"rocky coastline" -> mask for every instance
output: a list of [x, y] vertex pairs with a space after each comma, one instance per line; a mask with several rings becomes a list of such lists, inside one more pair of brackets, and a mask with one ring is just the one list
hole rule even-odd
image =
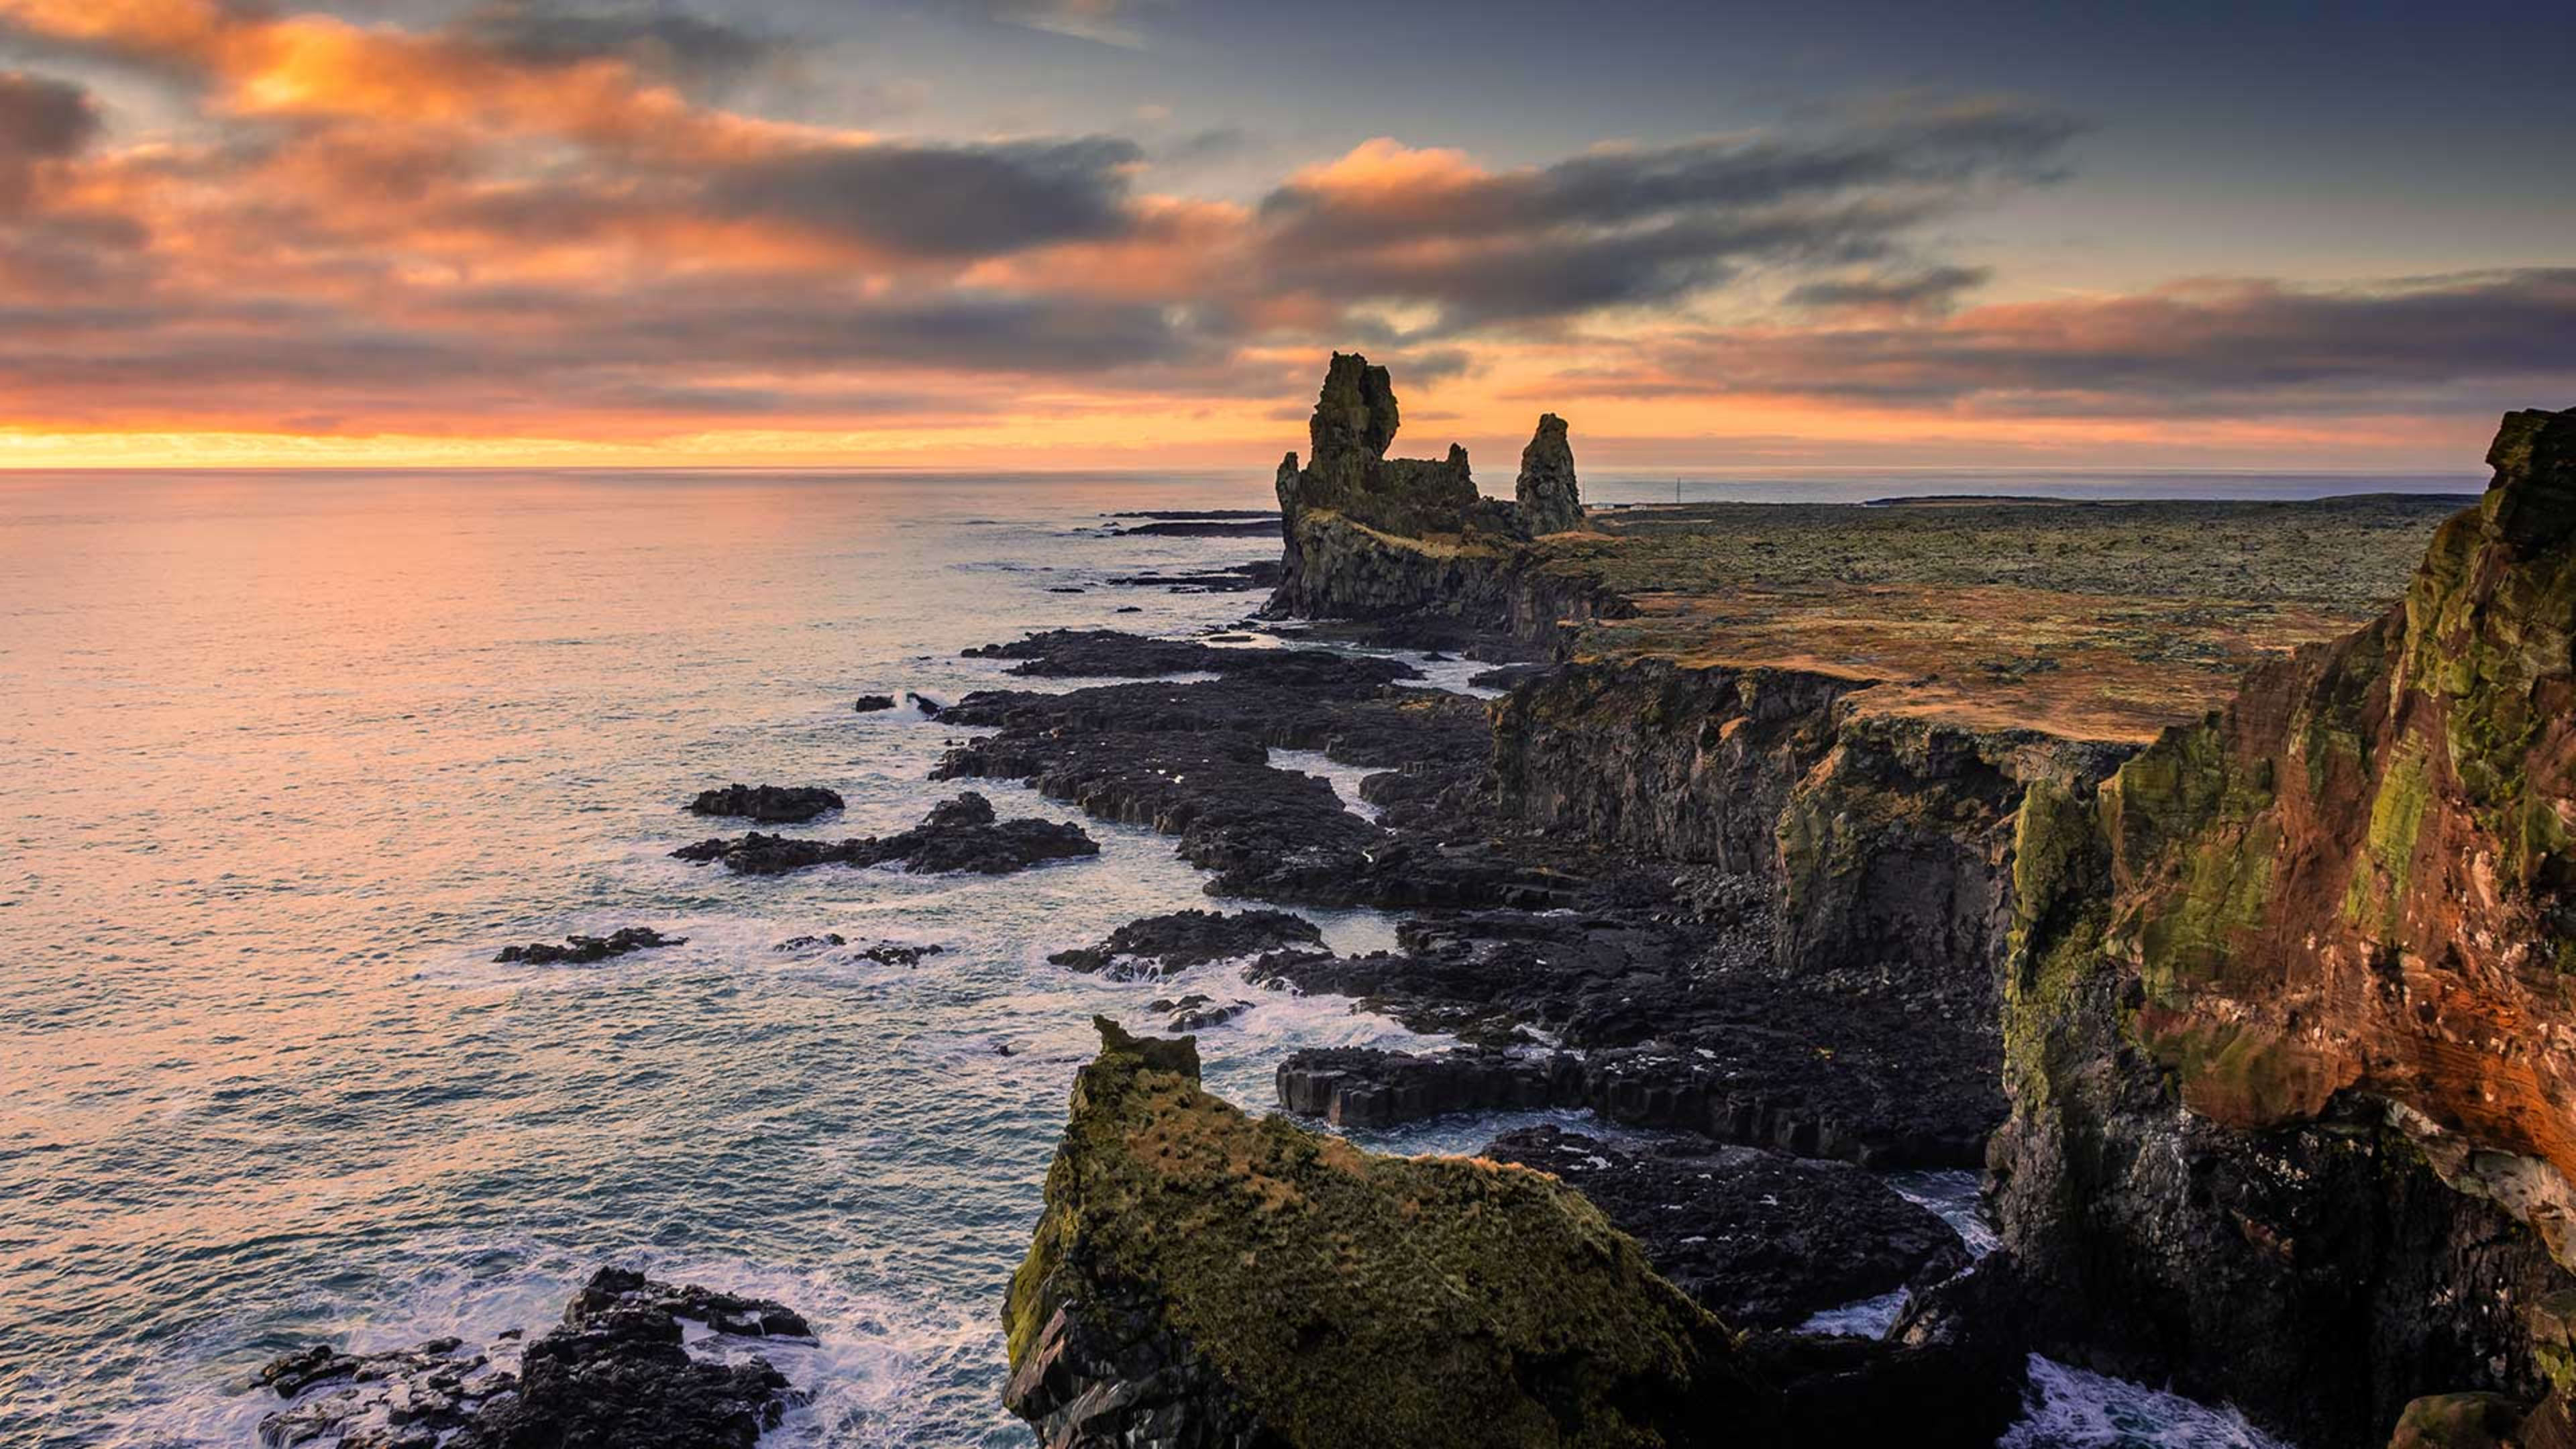
[[[952, 745], [942, 777], [1019, 779], [1092, 815], [1165, 831], [1223, 898], [1404, 910], [1395, 949], [1355, 956], [1253, 931], [1221, 941], [1256, 987], [1339, 997], [1466, 1043], [1443, 1053], [1306, 1050], [1279, 1064], [1277, 1118], [1255, 1123], [1199, 1092], [1190, 1050], [1103, 1027], [1010, 1309], [1013, 1405], [1049, 1445], [1386, 1443], [1339, 1419], [1344, 1395], [1401, 1399], [1422, 1443], [1452, 1442], [1442, 1416], [1544, 1400], [1548, 1417], [1480, 1421], [1479, 1443], [1993, 1443], [2033, 1351], [2226, 1401], [2296, 1445], [2569, 1443], [2576, 1295], [2567, 1236], [2576, 808], [2576, 412], [2509, 415], [2481, 506], [2439, 527], [2396, 608], [2357, 629], [2324, 595], [2156, 604], [2176, 617], [2258, 620], [2280, 643], [2248, 653], [2101, 621], [2112, 584], [2068, 583], [2074, 642], [2113, 667], [2057, 682], [2052, 647], [1975, 660], [1994, 698], [1887, 647], [1796, 658], [1694, 602], [1640, 596], [1580, 506], [1566, 424], [1542, 418], [1510, 503], [1477, 494], [1464, 455], [1391, 460], [1398, 412], [1385, 370], [1336, 356], [1299, 459], [1281, 466], [1282, 579], [1263, 613], [1336, 637], [1522, 660], [1492, 705], [1406, 686], [1405, 667], [1371, 656], [1039, 635], [1003, 649], [1018, 673], [1115, 682], [970, 695], [942, 718], [992, 731]], [[1550, 1284], [1470, 1252], [1423, 1338], [1394, 1342], [1334, 1286], [1333, 1257], [1486, 1229], [1494, 1214], [1534, 1221], [1529, 1252], [1633, 1241]], [[1506, 1134], [1434, 1187], [1289, 1124], [1297, 1116], [1355, 1130], [1452, 1112], [1587, 1111], [1608, 1131], [1664, 1133], [1645, 1148], [1565, 1133]], [[1981, 1169], [2002, 1247], [1969, 1267], [1872, 1173], [1901, 1166]], [[1532, 1347], [1559, 1380], [1459, 1357], [1562, 1293], [1610, 1295], [1574, 1316], [1612, 1335]], [[1882, 1339], [1798, 1334], [1800, 1309], [1889, 1292], [1909, 1295]], [[1364, 820], [1322, 780], [1270, 764], [1271, 749], [1313, 750], [1363, 772]], [[1517, 1173], [1592, 1205], [1593, 1216], [1460, 1192]], [[1150, 963], [1158, 928], [1137, 935], [1072, 956]], [[1185, 1246], [1140, 1217], [1140, 1187], [1193, 1226]], [[1390, 1352], [1455, 1368], [1390, 1382], [1369, 1360]], [[1994, 584], [1899, 585], [1987, 609]], [[1291, 1337], [1277, 1341], [1224, 1302], [1269, 1303]]]
[[[1280, 564], [1119, 580], [1194, 591], [1267, 586], [1270, 639], [1053, 629], [966, 650], [1004, 677], [951, 703], [902, 696], [947, 737], [934, 780], [1018, 782], [1093, 819], [1159, 831], [1217, 900], [1056, 944], [1044, 965], [1134, 996], [1077, 1076], [1031, 1243], [1004, 1302], [1008, 1406], [1048, 1449], [1422, 1445], [1993, 1445], [2022, 1414], [2038, 1366], [2077, 1365], [2228, 1405], [2297, 1446], [2576, 1446], [2576, 689], [2576, 411], [2507, 416], [2479, 506], [2445, 520], [2393, 503], [2272, 519], [2285, 537], [2426, 528], [2382, 613], [2365, 585], [2306, 577], [2137, 588], [2121, 559], [2163, 524], [2005, 507], [1865, 560], [1799, 557], [1738, 585], [1692, 560], [1748, 557], [1740, 519], [1607, 520], [1582, 504], [1570, 425], [1540, 417], [1509, 501], [1478, 492], [1465, 454], [1391, 459], [1399, 412], [1386, 370], [1335, 356], [1299, 457], [1278, 470]], [[319, 1345], [272, 1362], [263, 1441], [399, 1449], [452, 1445], [751, 1445], [806, 1393], [757, 1350], [812, 1334], [786, 1306], [602, 1269], [549, 1332], [358, 1355]], [[1082, 825], [1001, 814], [970, 790], [885, 837], [715, 836], [669, 855], [759, 878], [830, 864], [999, 875], [1100, 853]], [[1439, 1040], [1410, 1050], [1315, 1045], [1280, 1053], [1265, 1102], [1223, 1102], [1200, 1082], [1197, 1034], [1234, 1031], [1288, 997], [1331, 999]], [[845, 808], [830, 788], [727, 785], [695, 797], [690, 813], [800, 824]], [[500, 962], [583, 966], [685, 941], [637, 927], [503, 949]], [[820, 933], [775, 948], [911, 969], [943, 947]], [[1381, 949], [1337, 950], [1306, 910], [1389, 912]], [[1117, 532], [1222, 536], [1263, 520], [1217, 513], [1115, 520]], [[1360, 1145], [1433, 1120], [1476, 1151], [1405, 1157]], [[2036, 583], [1995, 544], [2038, 535], [2061, 563]], [[1496, 662], [1464, 693], [1428, 686], [1442, 654]], [[1320, 754], [1345, 785], [1295, 767], [1280, 751]]]

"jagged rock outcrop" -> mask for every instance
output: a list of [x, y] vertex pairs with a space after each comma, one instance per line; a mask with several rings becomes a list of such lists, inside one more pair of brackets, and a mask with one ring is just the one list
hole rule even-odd
[[1516, 498], [1522, 524], [1535, 536], [1582, 528], [1584, 519], [1566, 421], [1552, 412], [1541, 416], [1531, 442], [1524, 448], [1516, 483]]
[[592, 964], [637, 951], [686, 944], [688, 938], [666, 936], [651, 927], [622, 927], [606, 936], [570, 935], [563, 944], [540, 942], [503, 947], [493, 958], [494, 962], [537, 964]]
[[258, 1380], [291, 1403], [260, 1421], [261, 1445], [353, 1449], [747, 1449], [805, 1396], [762, 1356], [737, 1357], [720, 1351], [767, 1340], [813, 1341], [804, 1317], [778, 1302], [652, 1280], [633, 1270], [602, 1268], [572, 1298], [561, 1325], [530, 1341], [515, 1329], [479, 1352], [451, 1336], [402, 1350], [357, 1354], [322, 1345], [279, 1357], [261, 1370]]
[[2160, 738], [2095, 791], [2035, 788], [2017, 824], [2005, 1066], [2016, 1115], [1996, 1149], [2006, 1240], [2046, 1342], [2062, 1351], [2168, 1367], [2187, 1389], [2226, 1396], [2306, 1443], [2382, 1443], [2405, 1402], [2421, 1394], [2494, 1389], [2528, 1401], [2549, 1387], [2550, 1304], [2570, 1285], [2576, 1156], [2576, 904], [2576, 412], [2509, 414], [2489, 456], [2496, 477], [2479, 506], [2440, 528], [2403, 602], [2369, 628], [2253, 671], [2228, 709]]
[[1200, 1090], [1193, 1042], [1134, 1038], [1103, 1019], [1101, 1054], [1077, 1075], [1070, 1120], [1047, 1179], [1045, 1213], [1008, 1293], [1009, 1404], [1052, 1449], [1117, 1445], [1647, 1445], [1726, 1441], [1762, 1418], [1763, 1395], [1736, 1370], [1726, 1330], [1651, 1270], [1640, 1250], [1577, 1194], [1538, 1173], [1473, 1159], [1380, 1157], [1274, 1118], [1254, 1119]]
[[746, 817], [761, 823], [804, 823], [826, 812], [844, 808], [845, 802], [837, 792], [821, 787], [744, 786], [738, 783], [701, 792], [689, 803], [689, 812], [700, 815]]
[[830, 862], [856, 867], [899, 862], [910, 872], [1004, 874], [1053, 861], [1097, 856], [1100, 846], [1077, 824], [1033, 818], [1000, 820], [987, 798], [969, 791], [934, 807], [919, 825], [891, 836], [828, 841], [750, 832], [736, 840], [717, 837], [678, 848], [670, 856], [694, 863], [722, 862], [729, 871], [753, 875], [779, 875]]
[[1760, 1328], [1793, 1327], [1817, 1313], [1919, 1283], [1942, 1281], [1966, 1267], [1969, 1259], [1957, 1233], [1929, 1210], [1896, 1194], [1877, 1174], [1844, 1164], [1812, 1161], [1747, 1147], [1714, 1147], [1695, 1137], [1674, 1137], [1634, 1151], [1548, 1125], [1506, 1132], [1477, 1155], [1546, 1172], [1578, 1191], [1639, 1242], [1658, 1272], [1733, 1326]]
[[1096, 946], [1051, 953], [1049, 961], [1078, 971], [1098, 972], [1116, 981], [1158, 977], [1218, 961], [1284, 950], [1322, 950], [1322, 933], [1310, 920], [1287, 912], [1263, 909], [1232, 913], [1186, 910], [1141, 919], [1123, 925]]
[[[1541, 644], [1553, 643], [1562, 621], [1627, 616], [1634, 607], [1590, 577], [1551, 570], [1526, 547], [1534, 528], [1527, 507], [1478, 495], [1464, 449], [1453, 444], [1444, 460], [1388, 459], [1400, 415], [1387, 371], [1356, 354], [1334, 354], [1309, 424], [1310, 454], [1302, 467], [1292, 451], [1276, 474], [1284, 542], [1280, 584], [1263, 610], [1267, 616], [1406, 621], [1427, 640], [1448, 631], [1487, 632]], [[1521, 498], [1540, 497], [1550, 523], [1579, 527], [1582, 516], [1562, 420], [1548, 417], [1524, 457]]]
[[[1741, 1338], [1654, 1270], [1641, 1247], [1554, 1175], [1480, 1158], [1380, 1156], [1274, 1118], [1253, 1119], [1200, 1090], [1194, 1041], [1137, 1038], [1098, 1018], [1104, 1049], [1076, 1078], [1070, 1120], [1047, 1178], [1045, 1210], [1003, 1310], [1012, 1372], [1004, 1399], [1050, 1449], [1564, 1446], [1735, 1449], [1898, 1442], [1938, 1449], [1991, 1446], [2018, 1406], [2019, 1360], [1925, 1334], [1905, 1343], [1764, 1332]], [[1752, 1293], [1767, 1301], [1801, 1266], [1784, 1260]], [[1779, 1164], [1781, 1173], [1813, 1172], [1818, 1195], [1841, 1196], [1831, 1170]], [[1715, 1265], [1681, 1235], [1670, 1246], [1695, 1264]], [[1632, 1181], [1650, 1198], [1661, 1168]]]

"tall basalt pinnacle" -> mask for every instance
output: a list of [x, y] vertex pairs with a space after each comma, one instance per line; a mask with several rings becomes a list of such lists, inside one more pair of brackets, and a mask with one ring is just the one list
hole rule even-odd
[[1372, 461], [1383, 459], [1399, 428], [1400, 414], [1386, 367], [1369, 365], [1363, 355], [1334, 353], [1308, 427], [1311, 451], [1318, 463], [1353, 453]]
[[1385, 456], [1396, 434], [1400, 413], [1386, 367], [1370, 365], [1362, 355], [1334, 353], [1309, 422], [1310, 454], [1301, 470], [1291, 454], [1277, 478], [1292, 567], [1299, 545], [1299, 525], [1308, 513], [1327, 512], [1390, 535], [1417, 537], [1461, 532], [1478, 500], [1464, 449], [1453, 445], [1444, 460], [1391, 459]]
[[1531, 442], [1525, 447], [1516, 484], [1516, 497], [1523, 521], [1533, 536], [1579, 529], [1584, 519], [1566, 421], [1551, 412], [1540, 417]]

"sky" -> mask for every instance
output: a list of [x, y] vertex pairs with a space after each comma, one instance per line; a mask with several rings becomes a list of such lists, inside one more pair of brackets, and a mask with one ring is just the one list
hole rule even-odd
[[0, 467], [297, 465], [1253, 468], [1295, 446], [1328, 352], [1358, 349], [1393, 369], [1412, 455], [1466, 442], [1488, 486], [1504, 484], [1539, 412], [1565, 414], [1584, 465], [1636, 472], [1904, 467], [2473, 471], [2502, 410], [2576, 405], [2576, 10], [2556, 4], [2025, 4], [1103, 0], [0, 0]]

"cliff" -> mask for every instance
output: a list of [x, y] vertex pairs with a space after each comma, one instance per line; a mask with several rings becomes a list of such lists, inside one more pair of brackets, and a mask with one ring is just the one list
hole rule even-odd
[[1046, 1210], [1004, 1308], [1012, 1373], [1005, 1400], [1051, 1445], [1649, 1445], [1704, 1441], [1761, 1412], [1764, 1403], [1737, 1366], [1731, 1335], [1649, 1268], [1639, 1248], [1580, 1197], [1544, 1174], [1473, 1158], [1384, 1158], [1274, 1118], [1255, 1120], [1200, 1090], [1193, 1042], [1134, 1038], [1102, 1020], [1102, 1053], [1078, 1074], [1069, 1123], [1046, 1184]]
[[[1414, 509], [1401, 533], [1319, 506], [1289, 513], [1291, 579], [1273, 609], [1513, 626], [1566, 660], [1498, 701], [1482, 801], [1499, 831], [1758, 882], [1768, 902], [1769, 980], [1902, 998], [1921, 1021], [1977, 1031], [2011, 1110], [1986, 1152], [2004, 1247], [1967, 1294], [1983, 1333], [2239, 1406], [2303, 1445], [2376, 1444], [2449, 1425], [2506, 1423], [2527, 1443], [2576, 1443], [2576, 1184], [2576, 865], [2576, 412], [2509, 414], [2488, 457], [2495, 477], [2475, 509], [2400, 497], [2297, 504], [2021, 504], [1873, 509], [1703, 507], [1602, 512], [1567, 534], [1541, 521], [1555, 451], [1546, 420], [1526, 455], [1512, 530]], [[1387, 421], [1335, 435], [1381, 449], [1394, 434]]]
[[2571, 839], [2576, 839], [2576, 412], [2509, 414], [2488, 457], [2495, 477], [2479, 506], [2440, 527], [2400, 605], [2358, 632], [2255, 670], [2226, 709], [2165, 734], [2101, 785], [2036, 796], [2016, 824], [2014, 922], [2004, 1030], [2014, 1119], [1996, 1151], [2007, 1240], [2038, 1304], [2056, 1305], [2052, 1337], [2104, 1354], [2138, 1353], [2322, 1443], [2383, 1437], [2406, 1397], [2428, 1389], [2495, 1389], [2530, 1399], [2550, 1384], [2547, 1343], [2565, 1335], [2552, 1295], [2567, 1290], [2576, 1146]]

